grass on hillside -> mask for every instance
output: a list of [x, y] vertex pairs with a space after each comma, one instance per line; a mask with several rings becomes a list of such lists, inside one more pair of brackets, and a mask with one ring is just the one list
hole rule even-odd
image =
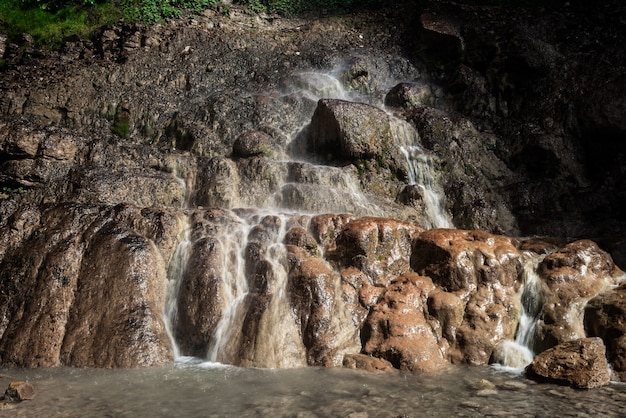
[[24, 9], [20, 7], [19, 0], [1, 0], [0, 5], [0, 29], [11, 37], [21, 33], [29, 33], [33, 38], [37, 46], [54, 46], [60, 44], [63, 39], [70, 35], [78, 35], [82, 37], [87, 37], [97, 28], [103, 25], [119, 22], [123, 15], [121, 10], [112, 3], [105, 3], [87, 7], [71, 6], [64, 7], [57, 11], [53, 12], [37, 7], [33, 7]]
[[[68, 35], [78, 35], [86, 39], [96, 28], [109, 24], [115, 24], [123, 21], [128, 23], [139, 22], [150, 24], [169, 18], [176, 18], [182, 16], [185, 10], [199, 10], [222, 2], [219, 0], [11, 0], [0, 0], [0, 30], [11, 37], [24, 32], [32, 35], [37, 46], [56, 47]], [[382, 2], [380, 0], [239, 0], [234, 2], [241, 5], [253, 13], [266, 12], [290, 15], [322, 10], [326, 12], [341, 12], [365, 7]]]

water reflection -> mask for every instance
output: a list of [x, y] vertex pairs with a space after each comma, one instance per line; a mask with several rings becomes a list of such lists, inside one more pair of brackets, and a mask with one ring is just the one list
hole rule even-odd
[[298, 417], [464, 417], [503, 416], [526, 417], [549, 416], [620, 416], [626, 397], [626, 385], [616, 383], [604, 388], [582, 391], [552, 384], [537, 384], [513, 373], [488, 367], [453, 367], [438, 374], [416, 374], [396, 373], [376, 374], [344, 369], [303, 368], [299, 369], [244, 369], [183, 358], [177, 363], [160, 368], [128, 370], [78, 369], [2, 369], [0, 383], [6, 386], [11, 379], [29, 380], [37, 391], [36, 399], [18, 404], [13, 409], [0, 411], [0, 416], [23, 417], [134, 417]]

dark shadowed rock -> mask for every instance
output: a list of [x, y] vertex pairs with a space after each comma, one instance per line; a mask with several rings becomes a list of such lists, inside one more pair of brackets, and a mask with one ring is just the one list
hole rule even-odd
[[584, 319], [585, 330], [589, 336], [602, 338], [607, 349], [607, 357], [615, 378], [622, 381], [626, 381], [626, 284], [623, 284], [618, 287], [607, 291], [590, 300], [585, 308]]
[[584, 338], [560, 344], [537, 355], [533, 361], [526, 369], [526, 375], [533, 379], [561, 382], [577, 388], [594, 388], [608, 385], [610, 381], [609, 371], [605, 356], [606, 350], [601, 338]]
[[393, 88], [385, 97], [385, 105], [395, 107], [408, 108], [420, 105], [430, 106], [434, 104], [435, 99], [430, 85], [423, 83], [400, 83]]

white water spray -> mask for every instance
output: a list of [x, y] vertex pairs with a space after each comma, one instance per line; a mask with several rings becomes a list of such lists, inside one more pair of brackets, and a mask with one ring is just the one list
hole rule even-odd
[[533, 348], [536, 328], [542, 305], [541, 290], [541, 281], [537, 273], [538, 266], [545, 256], [539, 256], [529, 253], [524, 253], [524, 263], [523, 284], [520, 297], [522, 309], [514, 341], [505, 341], [499, 346], [496, 361], [503, 366], [517, 369], [521, 369], [531, 363], [535, 355]]
[[432, 168], [433, 164], [433, 158], [424, 149], [417, 145], [405, 145], [399, 147], [405, 157], [409, 168], [409, 184], [418, 186], [421, 192], [422, 197], [430, 226], [436, 228], [454, 228], [452, 221], [445, 209], [445, 196], [441, 188], [435, 179], [435, 175]]
[[175, 250], [169, 265], [167, 276], [168, 278], [166, 294], [166, 303], [164, 315], [164, 321], [167, 333], [172, 344], [174, 359], [180, 358], [180, 352], [174, 336], [174, 326], [177, 316], [177, 302], [180, 286], [190, 255], [192, 242], [191, 241], [191, 228], [188, 216], [185, 216], [182, 220], [182, 224], [181, 231], [179, 235], [179, 242]]

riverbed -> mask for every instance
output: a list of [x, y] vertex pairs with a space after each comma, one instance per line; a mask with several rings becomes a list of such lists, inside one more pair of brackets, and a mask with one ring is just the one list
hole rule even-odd
[[0, 411], [2, 417], [267, 417], [471, 417], [497, 416], [526, 417], [612, 417], [623, 416], [626, 402], [626, 384], [614, 383], [606, 387], [590, 390], [578, 390], [554, 384], [539, 384], [524, 378], [518, 371], [488, 367], [452, 367], [436, 374], [372, 373], [339, 368], [247, 369], [184, 359], [163, 367], [125, 370], [60, 368], [42, 369], [0, 369], [0, 384], [7, 385], [10, 380], [26, 380], [35, 386], [36, 397]]

